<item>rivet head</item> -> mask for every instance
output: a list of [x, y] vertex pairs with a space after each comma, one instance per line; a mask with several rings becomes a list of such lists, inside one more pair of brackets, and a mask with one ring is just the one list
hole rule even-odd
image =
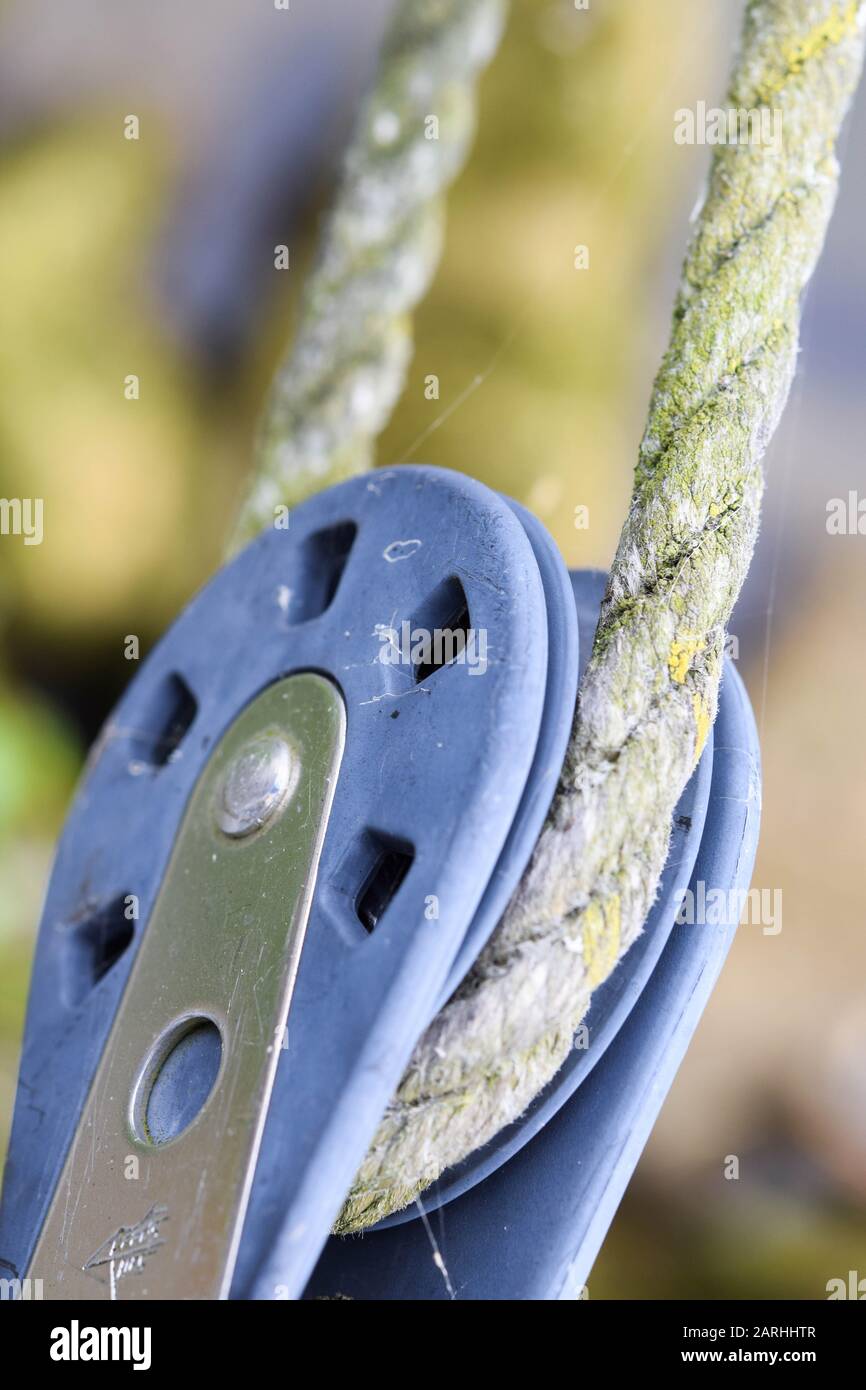
[[239, 838], [263, 827], [283, 809], [296, 785], [299, 772], [297, 760], [288, 743], [277, 733], [265, 733], [255, 737], [242, 748], [226, 769], [217, 803], [217, 819], [220, 829], [230, 837]]

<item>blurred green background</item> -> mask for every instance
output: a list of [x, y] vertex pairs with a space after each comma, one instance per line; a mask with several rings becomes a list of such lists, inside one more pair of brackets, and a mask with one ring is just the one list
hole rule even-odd
[[[137, 633], [143, 653], [217, 564], [249, 467], [256, 413], [291, 326], [319, 215], [389, 7], [385, 0], [294, 4], [288, 14], [231, 0], [152, 1], [82, 0], [65, 12], [45, 0], [5, 0], [0, 14], [0, 494], [45, 498], [45, 543], [0, 537], [0, 1152], [8, 1136], [32, 942], [53, 845], [88, 744], [131, 674], [123, 638]], [[775, 937], [745, 925], [590, 1281], [590, 1297], [823, 1297], [828, 1279], [866, 1270], [866, 948], [861, 872], [866, 762], [858, 721], [866, 682], [864, 538], [826, 536], [826, 500], [865, 486], [866, 265], [863, 260], [865, 103], [852, 119], [839, 212], [807, 306], [801, 367], [786, 419], [771, 450], [764, 535], [732, 627], [761, 730], [765, 767], [765, 820], [754, 884], [784, 892], [784, 930]], [[442, 271], [416, 319], [416, 353], [405, 395], [379, 446], [381, 464], [415, 460], [465, 470], [524, 501], [547, 523], [572, 565], [607, 565], [624, 514], [651, 381], [662, 349], [691, 211], [707, 167], [708, 150], [675, 145], [673, 111], [701, 99], [720, 104], [740, 7], [729, 0], [595, 0], [582, 12], [568, 0], [516, 0], [503, 49], [483, 83], [474, 157], [450, 198]], [[273, 271], [273, 245], [292, 246], [292, 272]], [[139, 115], [140, 140], [123, 139], [124, 116]], [[574, 270], [575, 245], [589, 246], [589, 270]], [[727, 1155], [740, 1157], [740, 1180], [724, 1179]], [[429, 373], [440, 376], [440, 400], [424, 398]], [[140, 377], [140, 399], [125, 398], [127, 375]], [[589, 507], [589, 529], [574, 529], [576, 506]]]

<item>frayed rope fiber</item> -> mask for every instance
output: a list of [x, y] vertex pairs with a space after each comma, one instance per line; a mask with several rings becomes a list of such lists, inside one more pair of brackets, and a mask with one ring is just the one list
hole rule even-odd
[[655, 383], [628, 516], [614, 560], [589, 667], [583, 680], [569, 752], [550, 815], [524, 879], [496, 932], [466, 980], [423, 1035], [354, 1183], [335, 1229], [357, 1231], [410, 1202], [446, 1168], [459, 1161], [520, 1115], [561, 1066], [592, 995], [637, 937], [652, 903], [667, 853], [672, 814], [715, 718], [726, 625], [748, 568], [758, 530], [764, 452], [780, 418], [795, 371], [802, 292], [816, 265], [835, 198], [839, 171], [833, 148], [862, 66], [865, 12], [859, 4], [836, 0], [751, 0], [746, 9], [741, 51], [732, 80], [729, 105], [740, 110], [768, 107], [781, 111], [781, 139], [775, 143], [717, 146], [704, 204], [688, 251], [670, 341]]

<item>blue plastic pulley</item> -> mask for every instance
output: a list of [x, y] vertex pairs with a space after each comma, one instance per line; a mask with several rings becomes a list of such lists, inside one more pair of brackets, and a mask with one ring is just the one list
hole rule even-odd
[[0, 1257], [4, 1270], [41, 1280], [46, 1298], [299, 1297], [417, 1038], [488, 938], [530, 855], [555, 788], [571, 725], [577, 681], [577, 622], [567, 573], [546, 531], [521, 509], [463, 475], [405, 467], [346, 482], [293, 511], [288, 530], [266, 530], [196, 597], [149, 657], [102, 731], [61, 838], [38, 935], [0, 1219]]
[[[558, 1300], [584, 1297], [589, 1272], [701, 1016], [736, 932], [743, 895], [748, 889], [756, 851], [760, 816], [760, 762], [757, 732], [744, 686], [731, 661], [726, 662], [715, 729], [675, 812], [670, 851], [658, 898], [641, 935], [594, 997], [586, 1018], [588, 1046], [577, 1047], [552, 1081], [520, 1119], [425, 1192], [417, 1204], [360, 1236], [330, 1238], [308, 1287], [306, 1297], [342, 1296], [367, 1299], [445, 1299]], [[588, 657], [606, 576], [592, 571], [572, 574], [584, 664]], [[713, 924], [677, 923], [685, 888], [727, 904]], [[432, 1258], [431, 1230], [438, 1258]]]
[[[407, 466], [350, 481], [298, 507], [287, 530], [267, 530], [196, 597], [143, 666], [101, 734], [62, 836], [39, 930], [0, 1219], [0, 1265], [15, 1276], [42, 1280], [45, 1298], [557, 1298], [579, 1293], [735, 932], [735, 893], [725, 927], [674, 925], [686, 886], [746, 888], [756, 847], [759, 807], [758, 743], [742, 684], [728, 665], [715, 732], [676, 811], [668, 867], [645, 931], [591, 1002], [587, 1038], [522, 1118], [424, 1194], [422, 1202], [360, 1237], [328, 1238], [332, 1223], [417, 1039], [490, 937], [530, 857], [559, 777], [573, 715], [580, 653], [588, 655], [605, 577], [593, 572], [569, 577], [546, 530], [522, 508], [459, 474]], [[434, 1207], [441, 1261], [431, 1259], [429, 1211]]]

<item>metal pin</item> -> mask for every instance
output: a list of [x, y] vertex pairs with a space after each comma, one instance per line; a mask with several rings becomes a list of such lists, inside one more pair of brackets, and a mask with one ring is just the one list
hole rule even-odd
[[277, 733], [263, 733], [249, 742], [226, 769], [217, 806], [217, 819], [220, 829], [229, 837], [240, 838], [261, 828], [283, 809], [297, 783], [300, 770], [297, 758], [285, 740]]

